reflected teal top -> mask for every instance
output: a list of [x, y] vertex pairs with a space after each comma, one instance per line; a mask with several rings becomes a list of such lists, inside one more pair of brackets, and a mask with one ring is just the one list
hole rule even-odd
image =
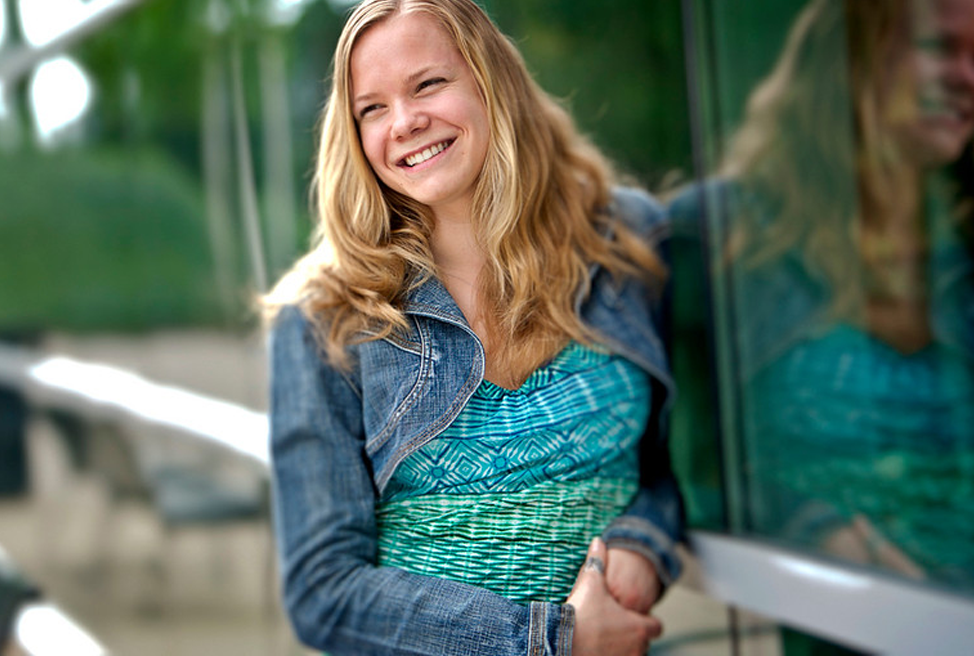
[[484, 380], [451, 426], [404, 460], [393, 475], [377, 511], [379, 530], [379, 564], [477, 585], [519, 602], [542, 601], [561, 603], [568, 596], [589, 541], [627, 508], [638, 488], [637, 446], [649, 415], [650, 380], [641, 369], [623, 358], [571, 342], [556, 358], [533, 373], [518, 390], [508, 390]]
[[[974, 588], [974, 362], [936, 343], [907, 356], [859, 329], [840, 324], [821, 336], [799, 343], [758, 375], [748, 389], [750, 449], [759, 486], [769, 484], [815, 502], [831, 506], [844, 517], [863, 513], [877, 529], [934, 577]], [[775, 495], [769, 491], [754, 500], [772, 511], [765, 514], [766, 530], [781, 531], [793, 517], [774, 515]]]

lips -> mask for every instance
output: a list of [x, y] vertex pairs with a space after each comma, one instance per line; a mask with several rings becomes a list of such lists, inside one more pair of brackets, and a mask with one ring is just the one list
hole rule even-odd
[[974, 101], [956, 96], [938, 95], [931, 94], [920, 98], [920, 107], [925, 115], [932, 118], [939, 118], [961, 123], [967, 123], [974, 119]]
[[400, 159], [397, 165], [401, 167], [412, 168], [429, 160], [447, 149], [454, 143], [455, 139], [448, 139], [443, 141], [436, 143], [414, 152]]

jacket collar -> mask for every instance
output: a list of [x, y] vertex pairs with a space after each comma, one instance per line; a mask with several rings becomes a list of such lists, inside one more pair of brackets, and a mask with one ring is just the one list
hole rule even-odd
[[427, 279], [407, 293], [404, 313], [431, 317], [455, 323], [469, 329], [470, 327], [462, 312], [447, 289], [439, 279], [431, 275]]

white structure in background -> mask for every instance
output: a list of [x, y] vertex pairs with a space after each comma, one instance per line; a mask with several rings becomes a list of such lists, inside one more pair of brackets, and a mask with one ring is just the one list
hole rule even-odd
[[56, 607], [47, 603], [28, 604], [19, 612], [14, 628], [14, 633], [18, 644], [31, 656], [60, 656], [66, 654], [74, 656], [107, 656], [109, 652], [90, 635]]
[[79, 121], [91, 105], [93, 89], [89, 78], [77, 63], [69, 57], [62, 56], [47, 61], [39, 65], [31, 78], [29, 91], [38, 141], [43, 146], [52, 146], [65, 129]]
[[120, 3], [116, 0], [19, 0], [19, 13], [24, 37], [31, 46], [40, 47], [66, 34], [76, 28], [78, 24], [82, 23], [99, 13]]
[[6, 21], [6, 16], [7, 12], [6, 9], [5, 0], [0, 0], [0, 48], [2, 48], [4, 44], [6, 37], [7, 28]]
[[[269, 427], [266, 414], [233, 403], [199, 394], [180, 388], [153, 382], [129, 371], [102, 364], [83, 362], [62, 356], [50, 356], [37, 361], [26, 367], [28, 396], [37, 401], [47, 399], [57, 405], [76, 405], [80, 402], [90, 409], [101, 408], [153, 424], [170, 427], [245, 455], [265, 467], [270, 466], [267, 438]], [[0, 369], [0, 380], [21, 377], [22, 371]], [[6, 353], [0, 348], [0, 357]]]

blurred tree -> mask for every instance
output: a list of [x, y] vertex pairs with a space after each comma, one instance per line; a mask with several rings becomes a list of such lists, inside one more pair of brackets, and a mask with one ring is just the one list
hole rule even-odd
[[98, 153], [72, 152], [29, 154], [0, 160], [0, 288], [0, 327], [24, 330], [54, 327], [79, 330], [138, 328], [213, 321], [219, 318], [207, 250], [199, 190], [185, 173], [153, 150], [125, 150], [102, 148]]
[[655, 186], [672, 170], [688, 171], [690, 162], [689, 127], [682, 48], [680, 7], [678, 2], [646, 2], [642, 0], [615, 0], [610, 4], [592, 0], [486, 0], [483, 4], [503, 29], [514, 38], [541, 85], [552, 94], [565, 99], [581, 127], [627, 171], [644, 184]]
[[[132, 10], [70, 52], [92, 78], [96, 97], [85, 123], [83, 143], [46, 153], [26, 148], [0, 163], [0, 327], [130, 328], [231, 319], [234, 323], [247, 314], [246, 298], [259, 284], [261, 266], [272, 279], [300, 250], [310, 230], [306, 198], [315, 149], [315, 123], [327, 92], [329, 65], [346, 10], [323, 0], [309, 0], [287, 17], [274, 9], [276, 0], [152, 0]], [[655, 184], [671, 169], [686, 169], [689, 150], [677, 3], [616, 0], [609, 7], [594, 0], [482, 0], [485, 7], [518, 43], [542, 85], [569, 104], [583, 130], [641, 182]]]

